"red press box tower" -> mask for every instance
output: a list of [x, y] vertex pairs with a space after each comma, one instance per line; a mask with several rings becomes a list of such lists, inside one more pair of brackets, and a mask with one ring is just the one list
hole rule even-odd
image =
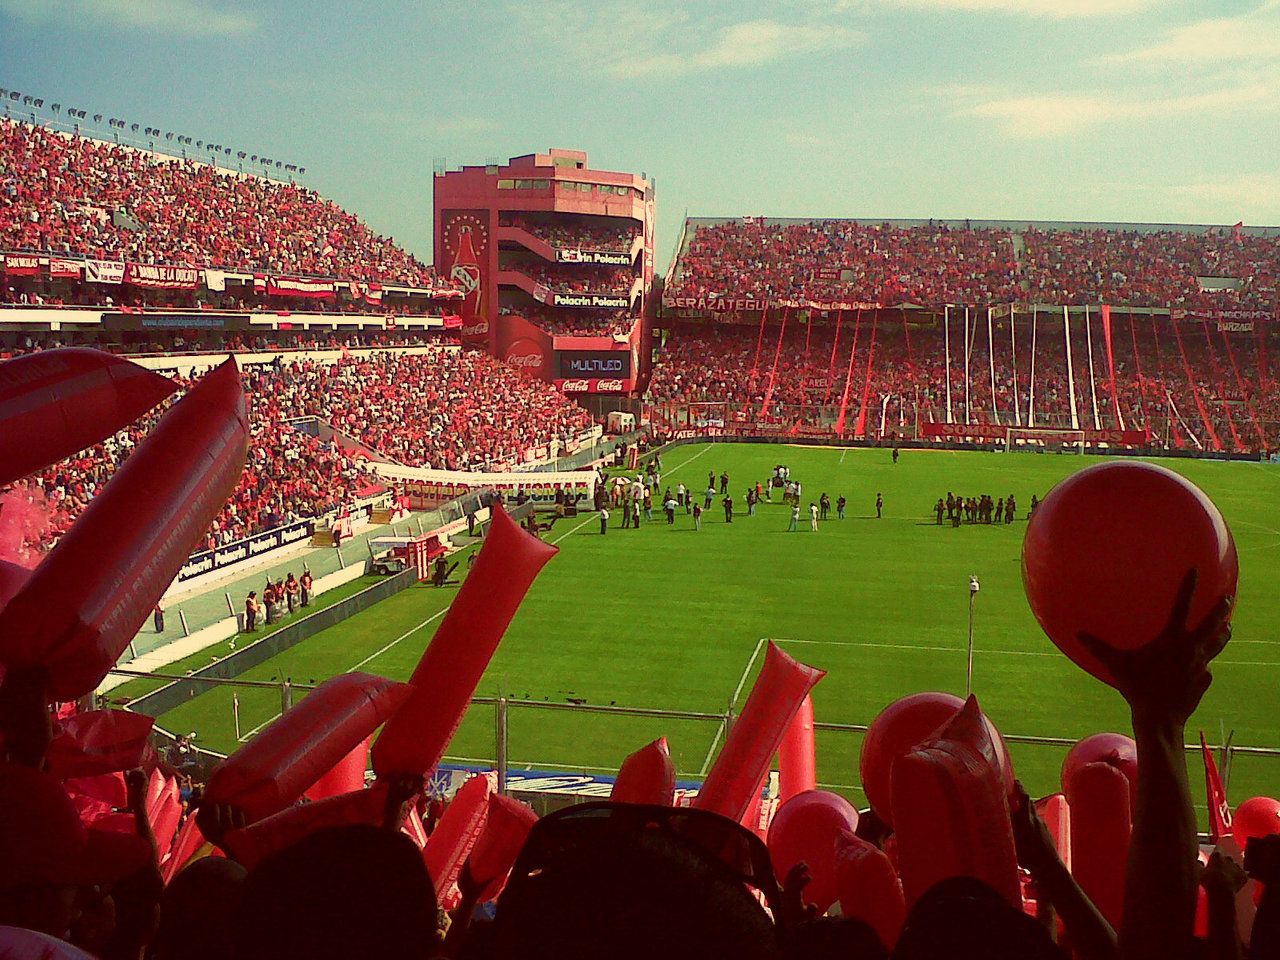
[[654, 185], [643, 176], [589, 169], [585, 152], [556, 149], [512, 158], [504, 165], [470, 166], [436, 173], [434, 184], [435, 261], [468, 291], [462, 306], [463, 344], [485, 349], [531, 376], [553, 382], [568, 394], [599, 399], [639, 395], [647, 385], [651, 366], [653, 256], [654, 248]]

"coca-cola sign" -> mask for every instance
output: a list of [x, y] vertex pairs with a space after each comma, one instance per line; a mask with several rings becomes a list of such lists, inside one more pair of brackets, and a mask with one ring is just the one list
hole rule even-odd
[[561, 381], [561, 390], [566, 393], [585, 393], [589, 391], [591, 385], [589, 380], [567, 380]]
[[487, 336], [489, 331], [489, 324], [487, 320], [480, 320], [474, 323], [462, 325], [460, 329], [461, 336], [465, 338], [482, 337]]
[[594, 394], [599, 393], [625, 393], [632, 389], [633, 381], [629, 379], [560, 379], [555, 381], [556, 386], [563, 392], [575, 394], [580, 393]]
[[624, 382], [619, 379], [603, 379], [597, 381], [596, 388], [598, 392], [621, 392], [624, 388]]

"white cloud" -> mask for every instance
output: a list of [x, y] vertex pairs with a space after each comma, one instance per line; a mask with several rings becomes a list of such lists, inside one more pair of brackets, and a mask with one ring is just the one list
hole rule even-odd
[[1251, 83], [1200, 93], [1180, 95], [1153, 95], [1076, 92], [1041, 95], [1009, 96], [983, 100], [961, 106], [955, 115], [981, 118], [995, 122], [1006, 136], [1024, 139], [1038, 139], [1067, 136], [1108, 123], [1128, 123], [1147, 120], [1183, 117], [1247, 107], [1255, 112], [1264, 106], [1274, 110], [1276, 103], [1271, 87], [1263, 83]]
[[891, 6], [925, 11], [948, 12], [986, 13], [1065, 19], [1118, 16], [1137, 13], [1155, 8], [1160, 0], [844, 0], [841, 6], [846, 9], [866, 9], [872, 6]]
[[1266, 61], [1280, 58], [1280, 0], [1269, 0], [1253, 10], [1236, 16], [1205, 19], [1164, 31], [1156, 41], [1146, 46], [1098, 57], [1096, 63], [1151, 63], [1162, 66], [1175, 62], [1213, 65], [1233, 61]]
[[681, 49], [639, 53], [617, 59], [607, 66], [608, 71], [618, 77], [644, 77], [718, 68], [749, 68], [792, 57], [849, 48], [865, 41], [865, 34], [843, 26], [811, 23], [783, 23], [775, 20], [759, 19], [732, 24], [719, 29], [699, 43], [699, 31], [686, 36]]
[[188, 35], [240, 35], [253, 32], [259, 27], [257, 18], [219, 3], [209, 3], [204, 0], [0, 0], [0, 12], [35, 25], [75, 26], [97, 30], [105, 26], [119, 30], [141, 30]]

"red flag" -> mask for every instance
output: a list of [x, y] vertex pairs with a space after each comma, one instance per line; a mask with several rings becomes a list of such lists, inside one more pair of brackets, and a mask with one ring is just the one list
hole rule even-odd
[[1239, 221], [1232, 228], [1234, 240], [1238, 243], [1243, 243], [1243, 221]]
[[1209, 813], [1209, 829], [1211, 842], [1216, 844], [1223, 837], [1231, 836], [1231, 811], [1217, 767], [1202, 731], [1200, 737], [1204, 767], [1208, 809]]

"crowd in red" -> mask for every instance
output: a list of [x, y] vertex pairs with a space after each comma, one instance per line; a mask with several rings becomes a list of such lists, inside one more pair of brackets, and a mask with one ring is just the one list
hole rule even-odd
[[532, 278], [552, 291], [561, 293], [606, 292], [628, 293], [637, 277], [632, 270], [625, 268], [552, 264], [539, 260], [529, 260], [513, 265], [509, 268]]
[[628, 336], [637, 318], [624, 310], [597, 310], [570, 308], [556, 309], [539, 305], [535, 308], [519, 310], [519, 314], [551, 336]]
[[200, 266], [427, 286], [436, 280], [433, 269], [313, 190], [293, 184], [217, 169], [202, 162], [176, 159], [0, 117], [0, 249], [85, 255], [92, 258]]
[[[1025, 231], [934, 224], [907, 227], [840, 220], [787, 223], [738, 220], [696, 228], [665, 291], [668, 297], [730, 297], [777, 301], [798, 300], [903, 304], [1107, 303], [1117, 305], [1268, 309], [1275, 305], [1280, 264], [1280, 237], [1224, 229], [1201, 231], [1043, 230], [1028, 226]], [[1216, 278], [1201, 289], [1200, 278]]]
[[502, 214], [502, 224], [522, 229], [554, 247], [591, 251], [625, 252], [630, 250], [636, 235], [634, 226], [619, 225], [612, 226], [599, 223], [599, 218], [594, 217], [575, 220], [559, 213], [553, 220], [536, 219], [518, 214]]
[[1257, 452], [1280, 449], [1280, 422], [1269, 411], [1280, 409], [1280, 391], [1270, 369], [1267, 335], [1221, 330], [1212, 321], [1117, 315], [1112, 322], [1115, 395], [1099, 312], [1072, 317], [1069, 366], [1061, 315], [1040, 312], [1035, 321], [1024, 313], [993, 319], [989, 340], [986, 313], [951, 311], [949, 337], [942, 320], [906, 320], [899, 312], [864, 312], [831, 319], [809, 329], [793, 322], [779, 342], [779, 326], [756, 327], [683, 325], [666, 342], [649, 387], [649, 400], [660, 407], [693, 403], [728, 404], [715, 418], [778, 420], [810, 427], [832, 427], [844, 399], [848, 434], [861, 416], [864, 436], [913, 437], [929, 422], [1071, 429], [1151, 430], [1153, 444], [1170, 448]]

